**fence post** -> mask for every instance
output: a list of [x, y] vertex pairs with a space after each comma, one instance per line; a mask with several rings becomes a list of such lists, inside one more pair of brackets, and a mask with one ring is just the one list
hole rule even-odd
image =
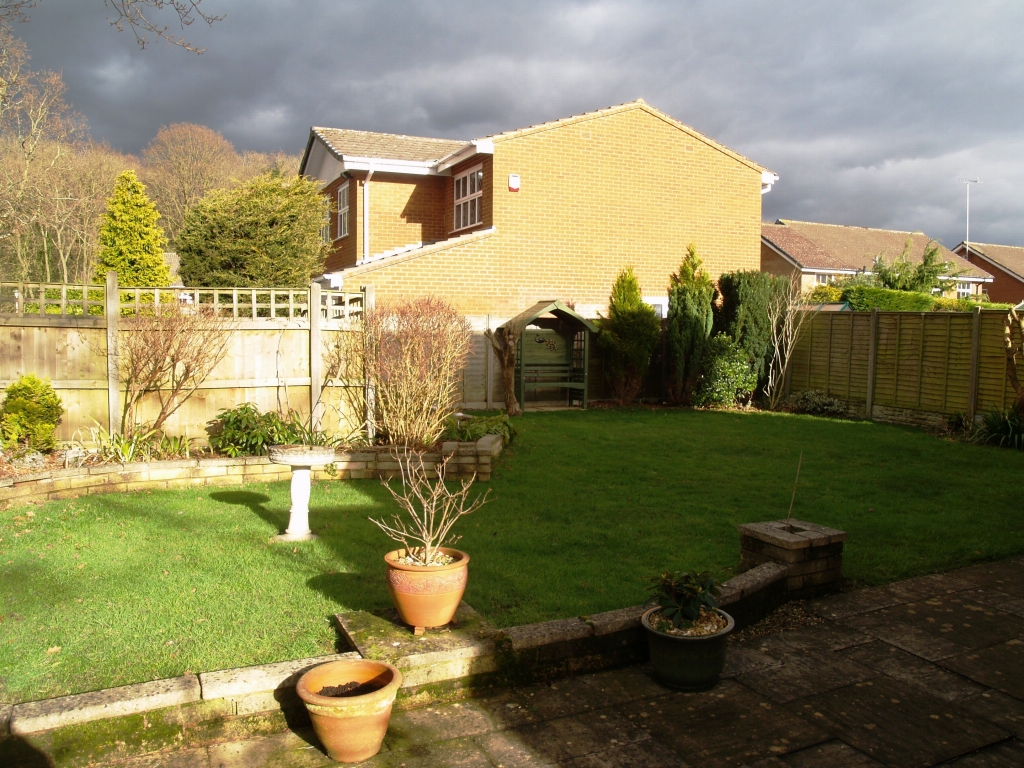
[[875, 381], [877, 342], [877, 333], [879, 312], [878, 308], [873, 308], [871, 312], [869, 338], [868, 369], [866, 391], [866, 418], [873, 421], [873, 393]]
[[[367, 437], [371, 441], [376, 437], [375, 422], [375, 390], [372, 381], [367, 374], [365, 381], [365, 398]], [[372, 285], [362, 286], [364, 297], [364, 321], [366, 314], [366, 310], [371, 310], [375, 308], [375, 287]]]
[[972, 311], [971, 363], [968, 405], [968, 419], [972, 425], [975, 419], [979, 382], [981, 310], [980, 306], [975, 306]]
[[322, 413], [323, 409], [321, 401], [322, 391], [322, 371], [323, 367], [321, 333], [321, 285], [316, 282], [311, 282], [308, 293], [309, 347], [310, 399], [310, 410], [311, 426], [316, 429], [321, 429]]
[[108, 414], [108, 429], [110, 434], [121, 433], [121, 424], [119, 381], [118, 330], [120, 311], [117, 273], [109, 270], [106, 275], [105, 294], [105, 309], [107, 364]]

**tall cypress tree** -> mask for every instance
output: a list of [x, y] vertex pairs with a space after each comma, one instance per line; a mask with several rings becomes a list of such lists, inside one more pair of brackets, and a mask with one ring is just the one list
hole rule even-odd
[[613, 394], [620, 405], [628, 405], [641, 393], [652, 355], [660, 339], [661, 323], [652, 307], [643, 302], [641, 289], [632, 267], [627, 267], [618, 274], [609, 299], [608, 317], [599, 319], [601, 331], [598, 340], [608, 353], [608, 374]]
[[669, 367], [669, 395], [672, 402], [689, 405], [698, 384], [702, 370], [702, 361], [713, 326], [713, 305], [714, 289], [711, 279], [703, 269], [695, 245], [691, 243], [678, 272], [671, 276], [669, 288], [669, 305], [667, 323]]
[[161, 287], [169, 285], [171, 275], [163, 256], [167, 242], [162, 229], [158, 226], [159, 212], [146, 194], [145, 187], [138, 179], [134, 171], [128, 169], [118, 176], [106, 211], [102, 217], [99, 235], [100, 251], [97, 266], [97, 280], [103, 282], [107, 271], [112, 270], [117, 273], [119, 285], [128, 286]]

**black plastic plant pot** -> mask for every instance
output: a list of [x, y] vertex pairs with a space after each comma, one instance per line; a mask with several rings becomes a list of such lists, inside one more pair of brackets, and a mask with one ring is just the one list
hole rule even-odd
[[736, 627], [733, 618], [721, 609], [714, 610], [728, 621], [726, 628], [715, 634], [695, 637], [678, 636], [658, 631], [652, 627], [649, 620], [652, 614], [659, 611], [660, 607], [653, 607], [642, 615], [642, 623], [647, 635], [650, 661], [659, 680], [666, 685], [683, 691], [700, 691], [713, 687], [718, 681], [724, 667], [728, 634]]

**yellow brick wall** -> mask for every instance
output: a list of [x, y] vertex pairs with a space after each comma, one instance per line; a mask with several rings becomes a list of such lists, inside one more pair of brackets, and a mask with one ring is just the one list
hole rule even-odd
[[[445, 297], [466, 313], [512, 316], [537, 300], [558, 298], [575, 302], [578, 310], [589, 316], [605, 306], [615, 274], [626, 265], [634, 266], [646, 296], [666, 296], [669, 275], [677, 269], [689, 242], [694, 242], [713, 278], [725, 271], [760, 268], [761, 173], [639, 107], [496, 142], [489, 182], [488, 209], [497, 233], [473, 243], [390, 264], [367, 265], [346, 276], [346, 287], [373, 284], [378, 300], [429, 294]], [[507, 191], [507, 176], [512, 172], [521, 175], [521, 192]], [[446, 188], [446, 209], [451, 199], [450, 180]]]

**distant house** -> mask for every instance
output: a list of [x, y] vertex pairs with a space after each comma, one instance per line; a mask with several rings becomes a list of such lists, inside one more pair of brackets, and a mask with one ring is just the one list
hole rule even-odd
[[953, 251], [960, 256], [965, 258], [973, 264], [990, 272], [993, 276], [993, 281], [987, 288], [988, 296], [995, 302], [1016, 303], [1024, 301], [1024, 247], [976, 243], [971, 242], [968, 249], [963, 241]]
[[331, 244], [326, 279], [335, 287], [373, 286], [378, 300], [430, 294], [447, 298], [466, 314], [510, 318], [541, 300], [562, 299], [588, 318], [605, 309], [614, 277], [624, 266], [633, 265], [649, 302], [666, 311], [669, 276], [678, 268], [690, 242], [695, 244], [713, 278], [728, 270], [760, 268], [761, 197], [778, 178], [774, 173], [639, 100], [618, 106], [469, 141], [439, 139], [316, 127], [311, 130], [299, 172], [320, 180], [333, 209], [324, 231]]
[[[907, 257], [913, 262], [921, 262], [927, 245], [934, 241], [923, 233], [806, 222], [780, 219], [774, 224], [761, 224], [761, 269], [772, 274], [790, 276], [799, 280], [803, 289], [833, 282], [838, 278], [871, 273], [876, 255], [882, 255], [889, 264], [901, 254], [909, 238], [912, 243]], [[962, 297], [975, 296], [983, 293], [983, 287], [992, 284], [993, 278], [989, 272], [939, 245], [940, 259], [956, 264], [956, 295]]]

